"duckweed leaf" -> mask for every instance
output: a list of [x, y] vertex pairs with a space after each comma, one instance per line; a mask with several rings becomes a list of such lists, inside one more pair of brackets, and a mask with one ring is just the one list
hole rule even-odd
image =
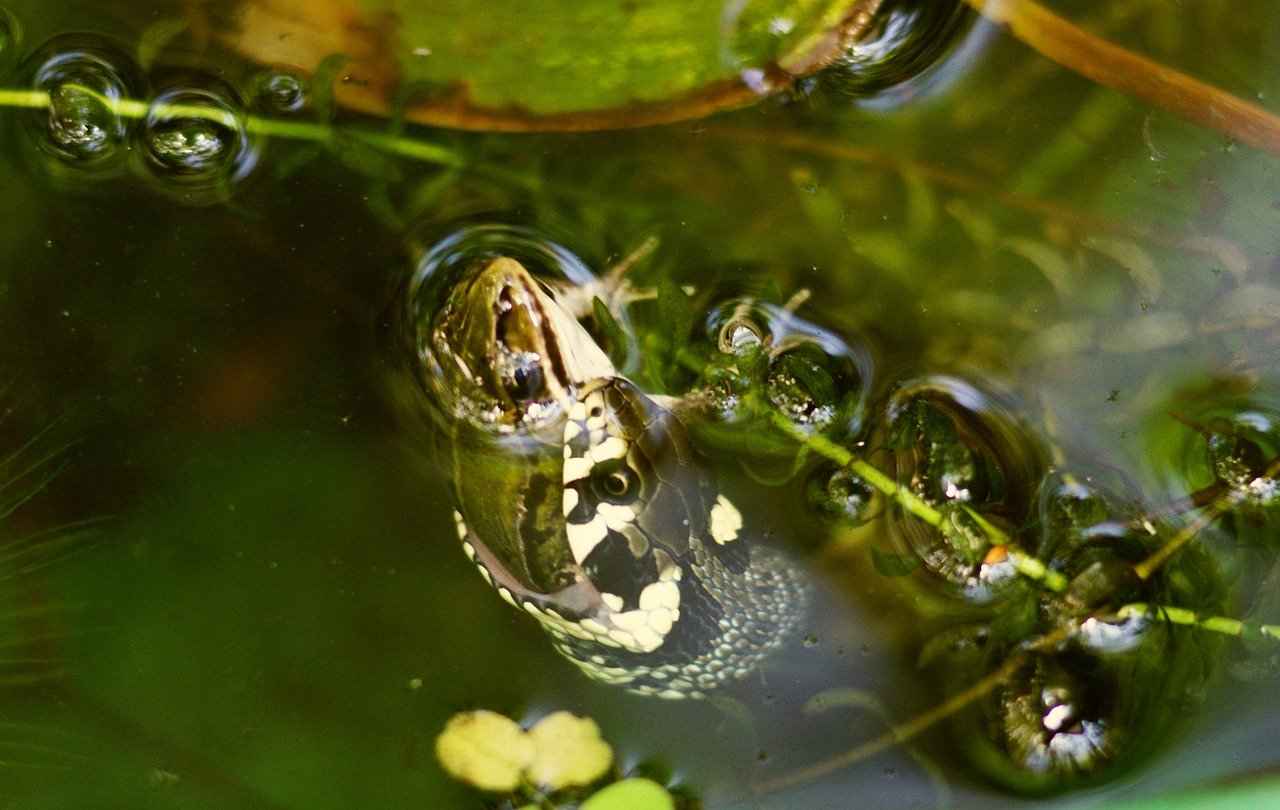
[[657, 295], [656, 302], [659, 312], [661, 332], [670, 338], [676, 346], [680, 346], [691, 331], [695, 316], [689, 295], [670, 278], [664, 277], [657, 286]]
[[558, 711], [543, 718], [529, 730], [528, 735], [534, 746], [533, 757], [527, 768], [527, 775], [533, 783], [553, 791], [569, 787], [589, 785], [604, 776], [613, 761], [612, 749], [601, 737], [599, 728], [593, 720], [576, 716], [568, 712]]
[[347, 66], [348, 58], [340, 53], [324, 55], [314, 68], [311, 82], [312, 104], [317, 120], [327, 121], [333, 117], [336, 107], [335, 90], [339, 77], [339, 73]]
[[445, 771], [455, 778], [483, 790], [498, 792], [510, 792], [520, 785], [525, 771], [534, 760], [536, 751], [535, 742], [515, 722], [500, 714], [485, 710], [459, 713], [450, 719], [436, 741], [436, 755]]
[[675, 805], [673, 798], [663, 787], [647, 779], [633, 778], [618, 782], [598, 792], [581, 805], [581, 810], [675, 810]]
[[626, 333], [600, 297], [596, 296], [592, 300], [593, 318], [599, 330], [610, 359], [616, 367], [621, 368], [626, 363], [628, 340]]
[[163, 18], [148, 26], [142, 34], [137, 47], [137, 54], [138, 64], [145, 69], [150, 69], [164, 50], [176, 39], [188, 30], [189, 21], [181, 17], [176, 18]]

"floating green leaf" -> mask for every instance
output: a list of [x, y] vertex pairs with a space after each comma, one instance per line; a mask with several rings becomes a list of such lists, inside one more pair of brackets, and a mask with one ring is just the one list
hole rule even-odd
[[663, 787], [649, 780], [638, 778], [632, 778], [614, 784], [598, 792], [582, 804], [581, 810], [674, 810], [675, 804], [671, 796]]
[[878, 0], [763, 0], [727, 4], [719, 0], [693, 0], [640, 3], [584, 3], [573, 0], [546, 0], [533, 6], [521, 0], [492, 0], [479, 15], [469, 0], [416, 3], [409, 0], [243, 0], [232, 44], [258, 61], [314, 67], [329, 54], [350, 54], [349, 79], [335, 89], [341, 102], [360, 109], [389, 113], [406, 87], [427, 86], [442, 90], [413, 101], [404, 111], [406, 117], [428, 123], [482, 129], [592, 129], [672, 121], [744, 104], [826, 64], [853, 32], [864, 30]]
[[625, 331], [614, 317], [605, 302], [597, 295], [592, 301], [592, 311], [594, 321], [598, 328], [611, 361], [618, 367], [622, 367], [625, 363], [629, 342]]
[[549, 714], [527, 731], [505, 716], [484, 710], [455, 714], [436, 741], [437, 757], [449, 775], [480, 789], [498, 792], [510, 792], [530, 783], [550, 792], [591, 784], [606, 775], [613, 760], [612, 748], [601, 738], [599, 727], [593, 720], [562, 711]]

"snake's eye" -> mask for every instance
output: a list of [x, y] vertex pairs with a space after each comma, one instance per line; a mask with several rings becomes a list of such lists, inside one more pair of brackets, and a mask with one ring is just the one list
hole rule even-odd
[[638, 480], [634, 472], [624, 465], [609, 465], [597, 471], [593, 478], [593, 483], [597, 497], [603, 500], [615, 503], [624, 503], [635, 499], [638, 489]]
[[627, 490], [629, 483], [626, 475], [619, 471], [608, 476], [605, 481], [606, 490], [611, 494], [617, 496], [624, 494]]

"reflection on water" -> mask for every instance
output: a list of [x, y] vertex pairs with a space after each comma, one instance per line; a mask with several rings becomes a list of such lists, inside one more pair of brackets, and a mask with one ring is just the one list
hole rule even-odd
[[[1013, 795], [1095, 785], [1124, 797], [1275, 764], [1265, 742], [1280, 722], [1266, 700], [1276, 683], [1276, 438], [1275, 161], [1061, 72], [949, 3], [928, 6], [955, 44], [918, 36], [923, 4], [897, 1], [843, 64], [785, 97], [703, 122], [607, 134], [516, 136], [446, 133], [335, 112], [324, 84], [285, 64], [253, 65], [215, 43], [228, 3], [161, 28], [134, 3], [14, 3], [0, 17], [0, 74], [15, 91], [41, 90], [47, 102], [1, 111], [0, 377], [21, 381], [25, 433], [74, 407], [75, 454], [19, 453], [0, 472], [5, 537], [0, 708], [0, 761], [0, 786], [34, 806], [83, 806], [91, 797], [158, 806], [471, 806], [477, 799], [436, 769], [429, 741], [452, 713], [479, 705], [527, 721], [564, 707], [598, 720], [624, 768], [684, 786], [714, 807], [840, 806], [853, 794], [871, 806], [993, 806]], [[686, 432], [693, 476], [657, 476], [720, 547], [789, 555], [805, 574], [808, 612], [748, 642], [778, 648], [708, 686], [710, 700], [654, 701], [580, 676], [529, 617], [513, 613], [458, 546], [452, 507], [461, 496], [476, 527], [594, 525], [579, 505], [619, 507], [633, 485], [600, 450], [600, 486], [565, 482], [563, 418], [547, 434], [553, 473], [539, 499], [511, 483], [536, 467], [457, 451], [458, 397], [483, 363], [444, 365], [429, 323], [458, 280], [499, 255], [518, 260], [580, 316], [582, 333], [647, 413], [678, 422], [627, 434], [657, 460]], [[1106, 11], [1059, 3], [1084, 25], [1266, 103], [1278, 93], [1268, 14], [1198, 8], [1181, 20], [1137, 0]], [[620, 603], [637, 651], [659, 630], [711, 614], [682, 601], [680, 618], [649, 615], [670, 569], [618, 510], [572, 563]], [[503, 379], [512, 402], [556, 374], [546, 335], [496, 319], [527, 348]], [[570, 605], [551, 569], [540, 581], [556, 609]], [[105, 516], [83, 543], [67, 525]], [[925, 68], [945, 58], [946, 86]]]

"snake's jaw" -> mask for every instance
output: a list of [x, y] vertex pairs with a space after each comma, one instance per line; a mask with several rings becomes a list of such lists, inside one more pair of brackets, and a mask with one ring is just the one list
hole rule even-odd
[[565, 560], [573, 572], [573, 584], [553, 592], [538, 592], [519, 580], [459, 521], [459, 531], [469, 556], [505, 600], [536, 618], [552, 637], [557, 649], [592, 677], [636, 692], [673, 699], [701, 696], [749, 673], [794, 631], [805, 612], [807, 589], [800, 571], [780, 555], [746, 541], [743, 516], [728, 497], [716, 492], [708, 474], [696, 461], [681, 422], [620, 377], [588, 383], [566, 413], [560, 472]]
[[680, 591], [678, 585], [683, 574], [677, 566], [667, 567], [658, 581], [647, 586], [642, 593], [637, 607], [629, 610], [620, 596], [599, 590], [595, 584], [585, 577], [562, 589], [551, 593], [543, 593], [532, 590], [511, 573], [483, 542], [471, 534], [461, 513], [455, 511], [454, 516], [459, 538], [469, 559], [475, 564], [480, 575], [509, 604], [532, 615], [555, 637], [566, 640], [570, 637], [606, 648], [625, 650], [637, 653], [649, 653], [659, 648], [679, 617]]

